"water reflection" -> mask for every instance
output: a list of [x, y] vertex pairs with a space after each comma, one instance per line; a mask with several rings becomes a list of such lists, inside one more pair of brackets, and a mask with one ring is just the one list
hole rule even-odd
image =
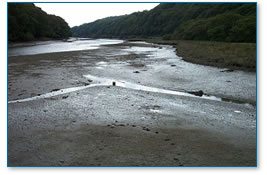
[[69, 41], [49, 41], [30, 43], [26, 43], [23, 45], [18, 45], [21, 47], [9, 47], [8, 50], [8, 56], [32, 55], [39, 54], [48, 53], [61, 52], [72, 51], [85, 50], [89, 50], [98, 49], [101, 45], [114, 44], [118, 44], [123, 42], [123, 40], [103, 39], [96, 39], [92, 40], [86, 39], [88, 40], [82, 39], [75, 39], [77, 40]]

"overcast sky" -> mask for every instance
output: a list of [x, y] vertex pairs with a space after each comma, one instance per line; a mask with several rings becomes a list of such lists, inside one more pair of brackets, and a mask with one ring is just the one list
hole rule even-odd
[[115, 16], [128, 14], [139, 11], [148, 10], [152, 9], [153, 8], [159, 4], [157, 3], [35, 3], [35, 5], [39, 7], [43, 10], [49, 14], [53, 14], [62, 17], [69, 25], [71, 27], [83, 24], [84, 23], [92, 22], [98, 19], [104, 18], [110, 16]]

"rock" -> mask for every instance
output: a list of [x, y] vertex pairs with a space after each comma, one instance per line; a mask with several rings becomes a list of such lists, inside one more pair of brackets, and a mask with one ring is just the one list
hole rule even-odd
[[66, 161], [61, 160], [58, 162], [63, 163]]
[[47, 112], [49, 110], [43, 110], [43, 112]]
[[120, 124], [117, 126], [126, 126], [124, 124]]
[[157, 134], [159, 134], [159, 132], [154, 132]]
[[135, 71], [132, 73], [141, 73], [139, 71]]
[[165, 141], [169, 141], [171, 140], [167, 138], [165, 139], [163, 140]]
[[54, 89], [52, 90], [50, 91], [52, 92], [61, 90], [59, 89]]
[[150, 129], [146, 127], [143, 127], [143, 130], [148, 131], [150, 131]]
[[72, 120], [73, 123], [77, 121], [76, 120]]
[[171, 67], [175, 67], [177, 65], [172, 64], [174, 65], [171, 65]]
[[92, 82], [94, 80], [88, 79], [88, 82]]
[[136, 125], [132, 125], [132, 127], [136, 127]]
[[67, 96], [63, 96], [62, 99], [65, 99], [69, 97], [68, 94]]
[[177, 158], [173, 158], [173, 160], [179, 161], [179, 159]]
[[171, 143], [171, 145], [175, 145], [175, 143]]
[[188, 93], [198, 96], [203, 96], [204, 92], [201, 90], [197, 91], [187, 91]]
[[112, 82], [112, 85], [115, 86], [116, 86], [116, 82]]

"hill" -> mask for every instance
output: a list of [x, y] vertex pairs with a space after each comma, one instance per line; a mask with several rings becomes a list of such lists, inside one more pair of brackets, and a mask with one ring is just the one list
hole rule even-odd
[[81, 25], [72, 28], [73, 37], [85, 37], [98, 38], [102, 37], [115, 38], [130, 38], [139, 37], [143, 38], [156, 37], [160, 37], [167, 40], [200, 40], [215, 41], [238, 42], [256, 42], [256, 3], [163, 3], [149, 11], [137, 12], [127, 15], [106, 18], [98, 20], [94, 22]]
[[8, 3], [8, 41], [28, 41], [43, 38], [62, 39], [71, 36], [71, 32], [70, 28], [66, 22], [60, 17], [54, 15], [50, 15], [40, 9], [31, 3]]

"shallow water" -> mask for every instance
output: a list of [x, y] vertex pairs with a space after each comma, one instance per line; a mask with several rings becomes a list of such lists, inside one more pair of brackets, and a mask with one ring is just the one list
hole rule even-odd
[[48, 41], [33, 43], [30, 45], [25, 43], [25, 45], [21, 47], [12, 47], [8, 48], [8, 56], [12, 56], [31, 55], [47, 53], [62, 52], [70, 51], [89, 50], [98, 49], [100, 46], [110, 44], [118, 44], [123, 42], [123, 40], [103, 39], [89, 40], [91, 39], [86, 40], [82, 39], [78, 39], [70, 42], [58, 41], [52, 41], [46, 42]]

